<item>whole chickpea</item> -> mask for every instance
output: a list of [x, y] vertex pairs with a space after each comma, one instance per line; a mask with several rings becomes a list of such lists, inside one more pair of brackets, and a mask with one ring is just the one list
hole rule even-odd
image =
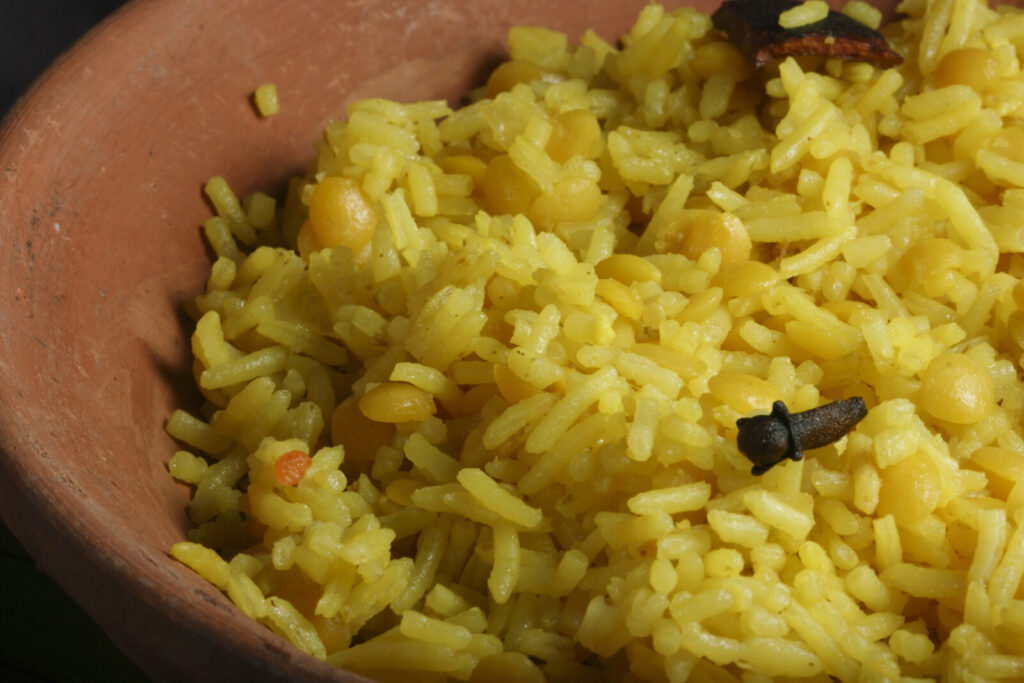
[[993, 381], [987, 370], [975, 360], [963, 354], [955, 353], [944, 353], [933, 359], [923, 373], [919, 401], [923, 408], [933, 416], [941, 420], [958, 424], [974, 424], [985, 418], [991, 411], [995, 402]]

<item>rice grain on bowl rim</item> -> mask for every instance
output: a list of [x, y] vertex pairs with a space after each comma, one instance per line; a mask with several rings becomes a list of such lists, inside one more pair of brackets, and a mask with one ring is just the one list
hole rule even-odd
[[[523, 26], [509, 32], [510, 56], [466, 107], [363, 99], [326, 129], [306, 178], [294, 179], [280, 208], [262, 193], [239, 200], [222, 177], [206, 184], [216, 214], [203, 229], [217, 256], [205, 291], [191, 305], [196, 380], [208, 402], [200, 415], [172, 414], [167, 430], [189, 447], [170, 459], [171, 474], [197, 487], [189, 512], [196, 527], [171, 553], [223, 590], [243, 610], [315, 657], [380, 680], [762, 680], [786, 676], [848, 681], [908, 677], [956, 680], [1024, 677], [1024, 387], [1019, 376], [1024, 348], [1024, 156], [1024, 94], [1017, 51], [1024, 43], [1024, 14], [975, 0], [906, 1], [903, 20], [883, 30], [906, 63], [884, 70], [862, 62], [788, 59], [760, 73], [698, 11], [647, 6], [618, 48], [589, 31], [576, 44], [550, 29]], [[863, 396], [869, 414], [845, 438], [755, 477], [736, 446], [737, 418], [766, 412], [780, 399], [795, 413], [850, 396]], [[844, 12], [876, 27], [881, 15], [863, 2], [850, 2]]]

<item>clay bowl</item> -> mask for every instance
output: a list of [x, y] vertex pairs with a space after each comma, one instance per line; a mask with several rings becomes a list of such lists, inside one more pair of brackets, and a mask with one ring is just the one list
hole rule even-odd
[[[211, 259], [198, 227], [211, 214], [200, 187], [213, 174], [225, 175], [239, 194], [280, 187], [289, 175], [302, 172], [325, 122], [342, 116], [349, 101], [366, 96], [411, 100], [444, 97], [454, 102], [502, 56], [507, 28], [518, 23], [544, 24], [578, 37], [587, 26], [614, 40], [648, 0], [528, 0], [524, 1], [314, 0], [288, 4], [273, 0], [140, 0], [120, 10], [63, 56], [8, 115], [0, 137], [0, 513], [29, 552], [141, 668], [157, 679], [309, 679], [360, 680], [306, 656], [234, 608], [218, 591], [166, 554], [171, 544], [184, 538], [189, 490], [169, 478], [165, 465], [177, 446], [163, 431], [163, 423], [175, 407], [199, 405], [189, 372], [191, 359], [182, 302], [202, 289]], [[249, 99], [254, 87], [269, 80], [278, 83], [283, 111], [267, 120], [256, 116]], [[693, 3], [708, 11], [716, 0]]]

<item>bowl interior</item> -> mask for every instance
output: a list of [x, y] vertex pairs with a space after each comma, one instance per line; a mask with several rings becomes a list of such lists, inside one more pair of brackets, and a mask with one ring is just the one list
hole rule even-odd
[[[174, 408], [199, 405], [190, 372], [189, 327], [181, 303], [202, 289], [211, 261], [198, 227], [212, 213], [200, 190], [209, 176], [224, 175], [238, 194], [281, 188], [288, 176], [302, 172], [325, 122], [344, 115], [346, 104], [361, 97], [458, 100], [502, 56], [508, 27], [524, 23], [551, 26], [575, 39], [588, 27], [613, 40], [628, 27], [646, 0], [420, 2], [412, 0], [278, 2], [274, 0], [183, 0], [174, 3], [140, 0], [120, 10], [57, 62], [9, 115], [0, 134], [0, 381], [0, 513], [37, 560], [143, 668], [159, 678], [210, 678], [252, 673], [262, 678], [327, 677], [355, 680], [304, 655], [237, 611], [220, 593], [167, 555], [170, 545], [184, 537], [189, 490], [170, 479], [165, 464], [177, 447], [161, 428]], [[265, 81], [277, 83], [283, 109], [271, 118], [259, 118], [250, 102], [253, 89]], [[718, 2], [688, 2], [708, 12]]]
[[[280, 188], [288, 176], [302, 172], [325, 122], [344, 115], [346, 104], [361, 97], [458, 100], [503, 54], [508, 27], [525, 22], [564, 30], [574, 39], [588, 26], [614, 40], [645, 2], [417, 2], [411, 1], [278, 3], [272, 0], [224, 1], [191, 0], [177, 3], [139, 2], [126, 6], [59, 60], [9, 115], [0, 137], [0, 225], [5, 236], [0, 245], [0, 417], [4, 471], [0, 508], [7, 523], [42, 567], [70, 592], [143, 668], [162, 677], [221, 676], [227, 672], [282, 676], [339, 676], [242, 616], [217, 591], [166, 554], [187, 528], [188, 488], [169, 479], [165, 464], [177, 446], [161, 429], [172, 409], [199, 404], [190, 376], [189, 328], [180, 305], [203, 287], [211, 259], [198, 228], [211, 213], [201, 194], [202, 182], [219, 173], [240, 193]], [[263, 82], [277, 82], [283, 110], [262, 120], [250, 104], [252, 90]]]

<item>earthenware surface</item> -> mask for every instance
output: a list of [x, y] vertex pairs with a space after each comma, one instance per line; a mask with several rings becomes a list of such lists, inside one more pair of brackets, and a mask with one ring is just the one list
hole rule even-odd
[[[177, 0], [137, 0], [116, 12], [56, 62], [7, 116], [0, 136], [0, 513], [26, 549], [144, 670], [157, 679], [359, 679], [306, 656], [236, 610], [217, 590], [167, 556], [169, 546], [184, 537], [189, 490], [169, 478], [165, 464], [176, 448], [161, 427], [174, 408], [199, 405], [191, 384], [188, 327], [180, 305], [203, 287], [211, 259], [198, 227], [211, 214], [200, 187], [211, 175], [224, 175], [239, 194], [281, 188], [288, 176], [302, 172], [324, 123], [343, 116], [348, 102], [372, 95], [405, 101], [443, 97], [454, 103], [502, 57], [507, 29], [514, 24], [542, 24], [578, 37], [587, 26], [615, 40], [647, 0], [479, 1], [365, 0]], [[255, 86], [277, 82], [283, 110], [266, 120], [257, 116], [249, 99]], [[706, 11], [718, 2], [693, 2]]]

